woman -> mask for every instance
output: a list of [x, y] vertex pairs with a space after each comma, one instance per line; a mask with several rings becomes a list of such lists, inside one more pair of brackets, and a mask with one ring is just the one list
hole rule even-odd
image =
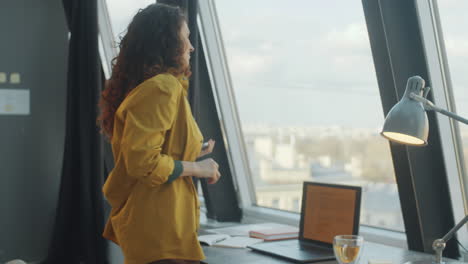
[[220, 176], [217, 163], [211, 159], [193, 162], [199, 157], [211, 152], [215, 142], [210, 139], [208, 149], [201, 152], [203, 138], [193, 118], [187, 98], [190, 53], [194, 50], [189, 40], [189, 31], [184, 17], [178, 8], [160, 4], [152, 4], [136, 14], [120, 44], [120, 52], [113, 67], [111, 77], [106, 84], [100, 103], [102, 113], [99, 119], [103, 131], [111, 141], [115, 165], [103, 188], [104, 194], [112, 208], [103, 236], [121, 246], [125, 259], [125, 264], [172, 263], [197, 263], [205, 257], [197, 239], [197, 231], [199, 224], [199, 205], [196, 192], [191, 177], [208, 178], [208, 183], [216, 183]]

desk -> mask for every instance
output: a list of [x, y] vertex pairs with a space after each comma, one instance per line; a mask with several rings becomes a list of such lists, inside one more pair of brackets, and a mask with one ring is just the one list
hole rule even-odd
[[[207, 258], [205, 261], [209, 264], [281, 264], [292, 263], [288, 261], [256, 252], [248, 249], [221, 248], [204, 246], [203, 249]], [[369, 260], [391, 260], [393, 264], [400, 264], [412, 260], [432, 260], [434, 255], [416, 252], [369, 242], [366, 242], [359, 262], [361, 264], [367, 264]], [[317, 262], [317, 264], [336, 264], [336, 261], [326, 261], [324, 262]]]

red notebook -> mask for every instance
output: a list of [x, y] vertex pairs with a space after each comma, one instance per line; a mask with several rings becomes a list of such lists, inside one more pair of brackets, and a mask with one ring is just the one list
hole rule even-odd
[[253, 230], [249, 231], [249, 236], [255, 238], [260, 238], [265, 240], [266, 241], [270, 241], [288, 239], [293, 239], [298, 238], [299, 229], [295, 227], [280, 227], [276, 228], [271, 228], [267, 229]]

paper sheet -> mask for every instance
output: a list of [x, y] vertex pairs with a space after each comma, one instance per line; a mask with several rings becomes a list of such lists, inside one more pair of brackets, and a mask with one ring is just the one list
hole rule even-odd
[[0, 115], [30, 115], [30, 90], [26, 89], [0, 89]]
[[243, 236], [248, 237], [249, 235], [249, 231], [253, 230], [257, 230], [275, 228], [285, 227], [289, 227], [291, 226], [275, 223], [262, 223], [260, 224], [245, 224], [222, 228], [210, 229], [208, 231], [222, 234], [226, 234], [232, 236]]
[[237, 236], [239, 237], [232, 237], [221, 241], [213, 245], [215, 247], [237, 248], [245, 248], [248, 246], [258, 243], [263, 242], [263, 240], [261, 239], [252, 238], [248, 237], [243, 237]]

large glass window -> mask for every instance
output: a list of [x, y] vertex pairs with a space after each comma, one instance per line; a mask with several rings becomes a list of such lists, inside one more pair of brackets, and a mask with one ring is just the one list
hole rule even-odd
[[240, 0], [236, 1], [216, 0], [216, 6], [242, 127], [256, 196], [257, 205], [296, 212], [300, 210], [302, 182], [306, 180], [363, 186], [363, 197], [361, 223], [400, 231], [404, 229], [389, 145], [379, 134], [384, 119], [361, 1], [343, 1], [339, 0], [321, 1], [297, 0], [287, 3], [277, 0]]
[[[448, 59], [453, 91], [457, 113], [463, 117], [468, 118], [468, 76], [466, 72], [468, 68], [468, 32], [466, 29], [468, 26], [468, 19], [464, 11], [468, 9], [468, 1], [463, 0], [437, 1], [444, 36], [444, 40]], [[463, 152], [465, 161], [465, 168], [468, 168], [468, 126], [460, 123], [459, 127], [463, 146]]]
[[140, 9], [144, 8], [150, 4], [155, 3], [157, 0], [106, 0], [112, 27], [116, 43], [120, 42], [120, 38], [125, 34], [128, 25], [133, 17], [138, 11]]

